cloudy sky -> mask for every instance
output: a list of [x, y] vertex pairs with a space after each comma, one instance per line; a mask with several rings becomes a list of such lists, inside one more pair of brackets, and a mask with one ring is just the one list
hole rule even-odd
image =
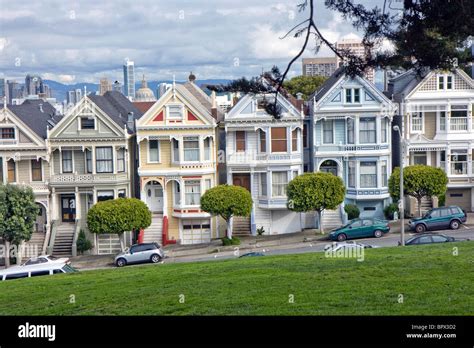
[[[257, 0], [100, 0], [65, 0], [22, 1], [0, 0], [0, 74], [7, 78], [22, 79], [28, 73], [37, 73], [48, 79], [54, 79], [63, 83], [96, 82], [103, 76], [122, 81], [122, 64], [127, 58], [135, 62], [137, 78], [144, 72], [149, 80], [170, 79], [175, 75], [177, 80], [184, 80], [192, 70], [199, 79], [218, 78], [232, 78], [255, 75], [275, 64], [282, 69], [301, 46], [301, 40], [290, 37], [284, 40], [279, 39], [286, 31], [307, 15], [298, 13], [296, 5], [303, 0]], [[323, 34], [332, 41], [356, 33], [350, 24], [336, 14], [325, 9], [322, 0], [316, 0], [317, 6], [316, 20]], [[292, 67], [292, 75], [301, 74], [301, 61]], [[329, 51], [323, 47], [319, 55], [328, 55]], [[309, 49], [304, 56], [314, 56]], [[378, 0], [369, 0], [374, 4]]]

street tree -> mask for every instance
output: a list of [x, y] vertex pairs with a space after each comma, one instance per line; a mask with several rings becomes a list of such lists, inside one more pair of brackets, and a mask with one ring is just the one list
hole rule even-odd
[[312, 93], [319, 89], [322, 84], [328, 79], [322, 76], [304, 76], [302, 75], [294, 77], [287, 81], [283, 83], [284, 88], [291, 94], [295, 97], [298, 93], [302, 93], [303, 99], [307, 99]]
[[[418, 205], [418, 215], [421, 216], [421, 202], [423, 197], [437, 197], [441, 196], [446, 192], [448, 180], [445, 172], [440, 168], [424, 165], [414, 165], [403, 168], [404, 194], [416, 198]], [[400, 200], [400, 170], [397, 166], [393, 171], [389, 179], [388, 185], [390, 194], [394, 200]]]
[[287, 205], [290, 210], [298, 212], [308, 212], [317, 211], [320, 231], [324, 233], [321, 216], [323, 211], [327, 209], [335, 209], [343, 202], [345, 195], [345, 187], [341, 178], [330, 173], [321, 172], [315, 173], [306, 173], [298, 176], [289, 182], [287, 190], [287, 194], [288, 200]]
[[239, 216], [246, 217], [250, 215], [253, 203], [251, 195], [249, 191], [243, 187], [225, 184], [223, 185], [219, 185], [206, 191], [201, 198], [201, 209], [215, 216], [221, 216], [226, 221], [227, 225], [226, 235], [228, 239], [232, 239], [232, 221], [234, 216]]
[[123, 233], [135, 230], [145, 229], [151, 225], [151, 212], [143, 201], [135, 198], [118, 198], [118, 199], [103, 201], [96, 204], [88, 211], [87, 218], [87, 225], [90, 232], [98, 234], [116, 234], [119, 236], [122, 252], [124, 249]]
[[39, 212], [39, 208], [35, 202], [33, 190], [28, 186], [9, 185], [0, 185], [0, 237], [4, 240], [5, 253], [4, 255], [6, 268], [10, 266], [10, 251], [11, 245], [17, 246], [16, 259], [17, 265], [21, 260], [22, 255], [21, 250], [21, 244], [31, 239], [36, 218]]

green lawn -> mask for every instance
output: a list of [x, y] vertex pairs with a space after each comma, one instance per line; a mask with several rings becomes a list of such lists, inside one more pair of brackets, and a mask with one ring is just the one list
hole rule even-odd
[[[365, 260], [325, 258], [323, 253], [259, 257], [234, 260], [181, 264], [150, 265], [17, 280], [0, 283], [0, 314], [7, 315], [258, 315], [474, 315], [474, 242], [464, 242], [439, 245], [399, 248], [384, 248], [365, 251]], [[459, 248], [459, 256], [453, 256], [453, 247]], [[75, 303], [70, 303], [70, 295], [75, 295]], [[290, 294], [294, 295], [294, 303], [289, 303]], [[184, 295], [184, 303], [179, 302], [180, 294]], [[400, 293], [404, 303], [398, 303]]]

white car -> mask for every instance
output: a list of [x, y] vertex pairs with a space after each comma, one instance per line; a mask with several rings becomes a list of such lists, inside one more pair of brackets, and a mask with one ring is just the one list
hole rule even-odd
[[378, 246], [374, 246], [358, 242], [352, 241], [347, 241], [345, 242], [336, 242], [329, 244], [324, 247], [324, 251], [326, 251], [330, 250], [333, 252], [337, 251], [341, 249], [349, 249], [360, 248], [364, 249], [369, 248], [375, 248]]
[[10, 280], [24, 278], [34, 277], [38, 276], [59, 274], [66, 273], [73, 273], [78, 271], [69, 265], [63, 262], [51, 262], [49, 263], [38, 264], [32, 265], [25, 265], [15, 266], [0, 271], [0, 281]]
[[38, 265], [42, 264], [42, 265], [59, 263], [70, 264], [70, 259], [68, 258], [58, 258], [51, 255], [43, 255], [31, 258], [22, 264], [21, 266], [27, 266]]

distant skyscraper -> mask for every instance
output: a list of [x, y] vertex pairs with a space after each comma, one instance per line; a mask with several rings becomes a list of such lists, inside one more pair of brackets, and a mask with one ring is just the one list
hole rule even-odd
[[6, 89], [7, 95], [7, 104], [11, 104], [13, 99], [16, 99], [23, 98], [25, 93], [23, 87], [17, 82], [8, 80], [7, 83], [7, 91]]
[[329, 77], [334, 73], [337, 68], [337, 57], [322, 57], [320, 58], [302, 58], [302, 72], [304, 76], [320, 76]]
[[113, 91], [117, 91], [118, 92], [123, 93], [123, 91], [122, 84], [118, 81], [116, 80], [113, 85], [112, 88]]
[[132, 61], [127, 60], [123, 66], [124, 80], [124, 95], [128, 97], [132, 101], [135, 97], [135, 85], [134, 66], [134, 62]]
[[4, 78], [0, 78], [0, 99], [1, 97], [0, 103], [4, 104], [3, 103], [3, 98], [8, 94], [7, 91], [6, 84], [6, 80]]
[[75, 103], [78, 103], [82, 98], [82, 90], [79, 88], [75, 90]]
[[[347, 39], [342, 39], [336, 43], [336, 48], [340, 50], [348, 50], [354, 55], [359, 57], [364, 58], [366, 53], [366, 49], [364, 45], [360, 39], [356, 39], [346, 38]], [[364, 75], [365, 78], [373, 83], [375, 82], [375, 73], [374, 69], [368, 69]], [[342, 65], [342, 60], [338, 57], [338, 66]]]
[[44, 93], [44, 85], [42, 80], [40, 76], [36, 75], [32, 75], [28, 74], [25, 79], [25, 86], [26, 94], [29, 95], [39, 95], [40, 93]]
[[112, 90], [112, 86], [110, 82], [109, 82], [107, 78], [104, 78], [100, 79], [99, 91], [99, 95], [104, 95], [107, 91], [111, 91]]
[[82, 97], [82, 90], [80, 89], [76, 89], [74, 90], [69, 90], [67, 93], [67, 104], [70, 105], [70, 104], [74, 105], [80, 101]]
[[159, 98], [166, 93], [166, 91], [170, 89], [172, 86], [172, 84], [166, 83], [160, 83], [157, 87], [157, 97]]

